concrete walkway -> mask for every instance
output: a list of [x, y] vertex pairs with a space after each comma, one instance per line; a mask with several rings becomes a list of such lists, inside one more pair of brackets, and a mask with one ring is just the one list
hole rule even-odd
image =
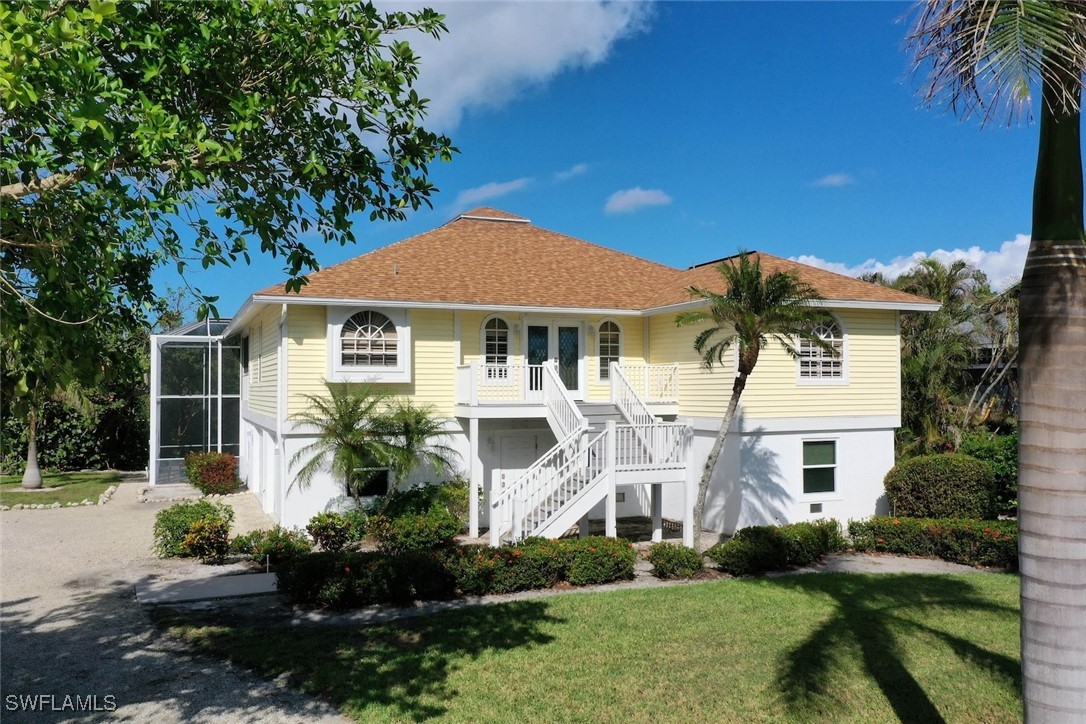
[[[100, 721], [104, 719], [144, 722], [301, 722], [344, 721], [331, 706], [218, 660], [195, 656], [182, 644], [160, 633], [150, 622], [146, 609], [138, 605], [133, 591], [137, 583], [153, 579], [160, 582], [206, 580], [230, 571], [231, 567], [204, 566], [195, 561], [159, 560], [151, 554], [153, 516], [170, 503], [136, 503], [137, 493], [146, 483], [123, 483], [110, 503], [104, 506], [0, 512], [0, 627], [0, 676], [4, 696], [53, 694], [58, 707], [65, 696], [113, 696], [118, 709], [106, 715], [68, 711], [25, 713], [3, 710], [3, 721]], [[253, 497], [226, 498], [236, 512], [234, 533], [272, 525]]]

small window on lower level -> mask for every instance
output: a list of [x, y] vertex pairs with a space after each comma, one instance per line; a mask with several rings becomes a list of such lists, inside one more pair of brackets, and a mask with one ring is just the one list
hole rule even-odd
[[389, 490], [389, 473], [388, 469], [380, 468], [365, 468], [357, 470], [355, 483], [358, 497], [382, 496], [388, 494]]
[[803, 441], [803, 494], [833, 493], [836, 488], [836, 441]]

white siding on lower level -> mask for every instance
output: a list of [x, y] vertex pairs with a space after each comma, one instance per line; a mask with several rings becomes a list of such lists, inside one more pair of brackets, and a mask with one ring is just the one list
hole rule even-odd
[[[704, 523], [705, 529], [730, 534], [739, 528], [755, 525], [777, 525], [832, 517], [843, 524], [850, 520], [885, 513], [887, 509], [882, 480], [894, 463], [894, 430], [890, 428], [836, 430], [821, 422], [812, 429], [803, 429], [805, 420], [796, 418], [796, 427], [790, 431], [730, 433], [707, 495]], [[835, 440], [837, 444], [836, 491], [828, 494], [803, 495], [802, 453], [804, 440]], [[695, 491], [715, 436], [714, 430], [695, 430], [688, 470], [689, 483]], [[680, 490], [664, 486], [664, 517], [682, 520], [682, 503]], [[812, 512], [811, 504], [821, 504], [821, 512]]]

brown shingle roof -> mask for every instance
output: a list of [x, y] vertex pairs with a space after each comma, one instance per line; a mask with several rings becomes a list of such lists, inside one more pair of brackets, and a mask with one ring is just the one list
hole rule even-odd
[[[312, 274], [297, 296], [304, 298], [358, 299], [408, 302], [637, 310], [690, 301], [687, 286], [696, 285], [719, 289], [721, 278], [714, 265], [679, 270], [535, 226], [525, 218], [487, 207], [479, 207], [433, 230], [395, 243]], [[793, 269], [829, 299], [917, 303], [930, 301], [762, 253], [763, 268], [770, 272], [779, 268]], [[259, 291], [258, 295], [284, 295], [284, 288], [278, 285]]]

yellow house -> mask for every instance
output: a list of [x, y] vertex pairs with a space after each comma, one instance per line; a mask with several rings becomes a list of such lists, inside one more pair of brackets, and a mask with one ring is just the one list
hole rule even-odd
[[[704, 370], [692, 344], [697, 330], [675, 326], [676, 313], [697, 307], [687, 290], [692, 285], [720, 290], [719, 259], [681, 271], [534, 226], [528, 219], [481, 207], [432, 230], [317, 272], [298, 294], [274, 286], [253, 294], [217, 338], [241, 352], [237, 446], [243, 478], [268, 512], [286, 525], [302, 525], [318, 511], [345, 505], [340, 488], [328, 475], [302, 490], [290, 461], [315, 435], [296, 418], [330, 382], [366, 382], [432, 409], [445, 423], [449, 444], [459, 452], [460, 473], [470, 481], [472, 535], [487, 527], [494, 542], [508, 535], [559, 535], [579, 522], [602, 517], [612, 535], [617, 516], [652, 515], [657, 537], [664, 516], [682, 521], [689, 542], [693, 494], [729, 398], [735, 363]], [[741, 409], [710, 489], [705, 527], [727, 533], [745, 525], [868, 516], [880, 511], [883, 476], [893, 463], [893, 431], [900, 423], [899, 312], [935, 310], [937, 303], [758, 252], [764, 271], [792, 270], [822, 295], [836, 322], [818, 332], [840, 351], [837, 356], [803, 348], [797, 361], [775, 346], [764, 351], [743, 395]], [[152, 476], [168, 460], [152, 460]]]

